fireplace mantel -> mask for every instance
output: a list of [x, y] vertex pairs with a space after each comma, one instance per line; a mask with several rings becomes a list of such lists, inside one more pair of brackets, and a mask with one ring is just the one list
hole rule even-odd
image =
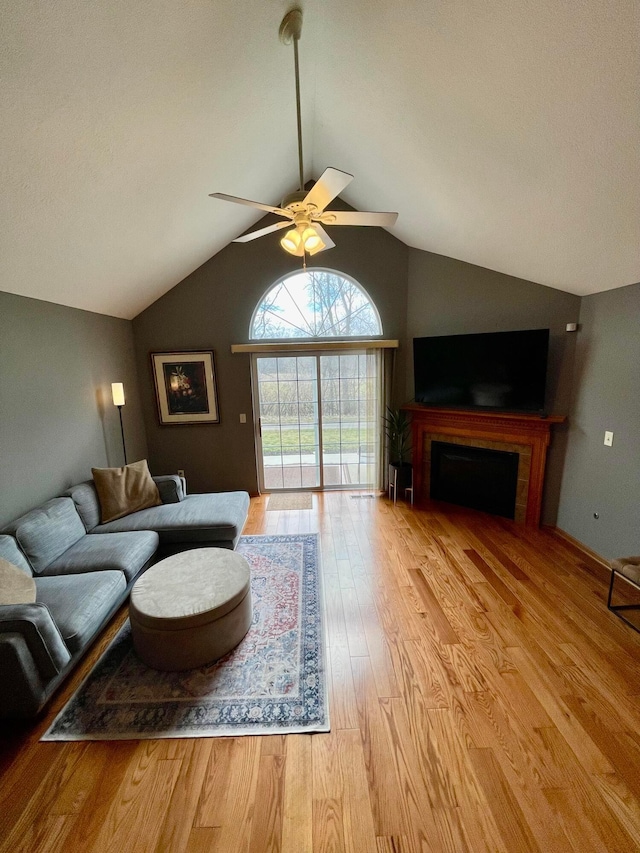
[[414, 498], [418, 503], [429, 499], [430, 445], [433, 439], [443, 438], [470, 445], [515, 450], [522, 455], [521, 471], [519, 475], [520, 497], [515, 519], [529, 526], [539, 527], [547, 451], [552, 425], [565, 422], [565, 416], [553, 415], [542, 417], [538, 415], [438, 408], [434, 408], [411, 404], [402, 408], [412, 416], [414, 487]]

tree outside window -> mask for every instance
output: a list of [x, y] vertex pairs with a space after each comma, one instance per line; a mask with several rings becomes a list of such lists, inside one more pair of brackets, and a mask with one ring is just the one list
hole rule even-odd
[[383, 334], [380, 319], [375, 307], [361, 286], [352, 279], [334, 271], [314, 269], [291, 274], [277, 282], [262, 299], [253, 316], [250, 334], [251, 339], [296, 339], [369, 337]]

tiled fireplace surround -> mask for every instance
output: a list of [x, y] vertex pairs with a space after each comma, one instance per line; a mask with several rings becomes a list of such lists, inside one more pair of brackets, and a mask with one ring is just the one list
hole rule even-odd
[[429, 499], [431, 464], [431, 441], [442, 441], [454, 444], [518, 453], [519, 457], [515, 515], [515, 520], [534, 527], [539, 526], [547, 449], [550, 439], [551, 425], [565, 421], [565, 417], [556, 415], [541, 417], [536, 415], [452, 410], [409, 405], [403, 408], [412, 415], [413, 447], [414, 489], [415, 500], [419, 503]]

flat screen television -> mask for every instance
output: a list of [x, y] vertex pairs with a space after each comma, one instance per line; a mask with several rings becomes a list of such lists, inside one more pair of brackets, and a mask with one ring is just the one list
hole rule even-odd
[[530, 330], [414, 338], [414, 359], [415, 399], [417, 403], [431, 406], [538, 413], [544, 413], [549, 334], [549, 329]]

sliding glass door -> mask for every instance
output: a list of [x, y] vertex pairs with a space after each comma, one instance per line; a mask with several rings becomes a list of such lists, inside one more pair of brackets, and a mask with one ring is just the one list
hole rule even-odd
[[257, 444], [260, 450], [261, 473], [260, 486], [266, 491], [286, 489], [317, 488], [322, 485], [321, 470], [321, 436], [319, 416], [317, 356], [256, 356], [254, 362], [254, 374], [259, 403], [259, 412]]
[[380, 353], [353, 349], [337, 353], [253, 355], [253, 376], [256, 414], [259, 477], [261, 490], [267, 491], [305, 489], [374, 487], [377, 483], [380, 440]]
[[336, 354], [324, 354], [320, 356], [323, 468], [325, 487], [372, 487], [376, 481], [376, 475], [379, 440], [378, 379], [377, 361], [379, 353], [371, 354], [362, 351]]

